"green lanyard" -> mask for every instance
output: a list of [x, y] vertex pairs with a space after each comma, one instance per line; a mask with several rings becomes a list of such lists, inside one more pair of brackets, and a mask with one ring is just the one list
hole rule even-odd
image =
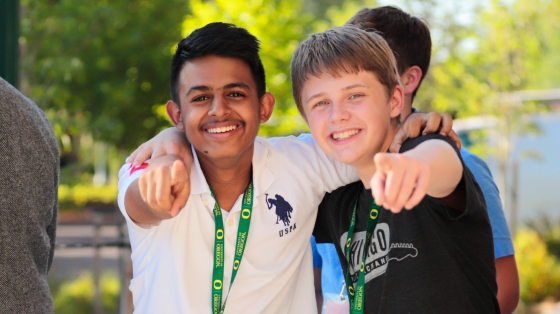
[[231, 281], [229, 290], [222, 306], [222, 293], [224, 270], [224, 229], [221, 211], [218, 201], [211, 187], [210, 188], [212, 195], [215, 200], [215, 205], [213, 210], [215, 219], [215, 237], [214, 258], [212, 282], [212, 302], [213, 314], [218, 314], [223, 313], [226, 305], [227, 299], [241, 262], [245, 246], [248, 236], [252, 210], [253, 204], [253, 185], [251, 180], [244, 193], [241, 214], [237, 236]]
[[350, 256], [350, 249], [356, 221], [356, 210], [359, 198], [358, 194], [358, 199], [355, 204], [347, 238], [346, 249], [346, 256], [348, 264], [348, 268], [346, 278], [346, 282], [350, 304], [350, 314], [362, 314], [364, 310], [364, 299], [365, 273], [364, 269], [365, 261], [371, 240], [373, 232], [375, 229], [381, 207], [376, 205], [373, 198], [370, 205], [371, 210], [368, 219], [367, 229], [364, 249], [362, 261], [357, 283], [355, 290], [350, 271], [351, 267]]

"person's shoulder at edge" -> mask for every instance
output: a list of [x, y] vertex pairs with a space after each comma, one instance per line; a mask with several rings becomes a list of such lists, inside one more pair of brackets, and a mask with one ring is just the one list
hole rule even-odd
[[484, 160], [478, 156], [468, 151], [465, 147], [461, 147], [461, 154], [466, 165], [473, 174], [479, 185], [483, 193], [486, 203], [489, 217], [491, 222], [494, 240], [496, 258], [498, 258], [515, 254], [513, 243], [501, 201], [499, 191], [488, 166]]

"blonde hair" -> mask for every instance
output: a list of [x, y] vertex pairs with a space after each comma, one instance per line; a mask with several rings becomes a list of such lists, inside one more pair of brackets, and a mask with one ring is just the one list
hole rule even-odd
[[318, 77], [325, 73], [337, 78], [342, 73], [357, 73], [361, 71], [367, 71], [375, 74], [380, 83], [386, 87], [387, 94], [390, 99], [395, 87], [400, 84], [395, 58], [386, 41], [379, 34], [364, 31], [353, 26], [340, 26], [322, 32], [314, 34], [299, 44], [294, 53], [291, 63], [291, 75], [293, 95], [298, 109], [302, 115], [305, 115], [302, 106], [302, 88], [310, 76]]

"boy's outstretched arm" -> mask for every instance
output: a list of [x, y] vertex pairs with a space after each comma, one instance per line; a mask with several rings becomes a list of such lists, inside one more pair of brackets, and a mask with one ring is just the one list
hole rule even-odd
[[[464, 210], [465, 201], [461, 202], [461, 192], [464, 199], [464, 189], [456, 189], [461, 180], [463, 173], [463, 166], [456, 151], [447, 142], [440, 140], [429, 140], [402, 154], [384, 153], [378, 153], [374, 158], [376, 171], [370, 182], [372, 193], [376, 203], [396, 213], [400, 212], [402, 208], [411, 209], [420, 203], [426, 194], [436, 198], [444, 198], [447, 204], [457, 210]], [[446, 199], [453, 195], [451, 202]]]
[[187, 167], [182, 159], [174, 155], [167, 155], [154, 159], [138, 179], [132, 182], [128, 188], [125, 195], [125, 206], [127, 213], [132, 220], [139, 224], [155, 224], [165, 219], [174, 218], [185, 205], [188, 199], [190, 192], [190, 167]]

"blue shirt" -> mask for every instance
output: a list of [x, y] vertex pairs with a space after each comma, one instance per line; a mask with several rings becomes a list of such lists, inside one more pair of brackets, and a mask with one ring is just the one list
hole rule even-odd
[[[489, 168], [484, 160], [462, 147], [460, 153], [465, 163], [476, 179], [484, 195], [493, 232], [495, 259], [515, 254], [512, 240], [506, 219], [504, 213], [498, 189], [494, 181]], [[322, 267], [322, 277], [321, 275], [323, 296], [326, 302], [335, 295], [339, 295], [344, 283], [344, 277], [336, 249], [332, 243], [328, 243], [315, 244], [315, 240], [312, 236], [313, 260], [314, 267]]]

